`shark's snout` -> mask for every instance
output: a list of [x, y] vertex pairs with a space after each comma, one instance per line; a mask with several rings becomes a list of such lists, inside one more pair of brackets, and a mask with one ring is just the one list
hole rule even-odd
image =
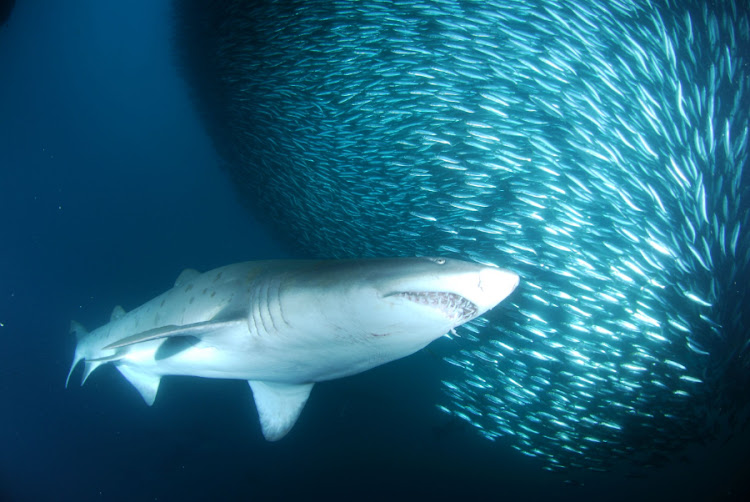
[[481, 294], [478, 300], [480, 310], [485, 311], [493, 307], [502, 301], [513, 292], [518, 285], [520, 280], [517, 274], [508, 270], [491, 267], [486, 267], [479, 272], [479, 287]]

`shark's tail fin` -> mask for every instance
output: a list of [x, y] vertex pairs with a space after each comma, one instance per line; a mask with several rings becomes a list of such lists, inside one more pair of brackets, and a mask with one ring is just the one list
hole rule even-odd
[[[76, 338], [76, 347], [73, 362], [67, 376], [66, 382], [65, 386], [68, 387], [70, 377], [73, 371], [77, 365], [84, 357], [81, 351], [80, 346], [81, 348], [80, 342], [83, 337], [88, 334], [87, 330], [79, 323], [75, 321], [71, 321], [70, 333], [75, 334]], [[85, 376], [84, 379], [85, 382]]]
[[[112, 355], [99, 357], [92, 357], [90, 346], [87, 351], [86, 343], [82, 344], [85, 338], [89, 333], [80, 323], [72, 320], [71, 325], [70, 332], [76, 336], [76, 347], [73, 361], [67, 377], [65, 386], [68, 387], [70, 378], [75, 368], [82, 359], [85, 363], [81, 384], [83, 385], [91, 373], [98, 367], [104, 363], [118, 360], [123, 356], [123, 352], [121, 351]], [[116, 307], [115, 311], [117, 314], [118, 310]]]

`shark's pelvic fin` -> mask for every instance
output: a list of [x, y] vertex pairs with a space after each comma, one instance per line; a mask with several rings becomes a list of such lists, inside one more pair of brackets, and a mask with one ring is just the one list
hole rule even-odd
[[120, 372], [139, 392], [148, 406], [152, 406], [154, 402], [159, 386], [161, 377], [135, 370], [129, 366], [120, 364], [116, 366]]
[[126, 312], [122, 306], [118, 305], [116, 306], [115, 306], [111, 314], [110, 321], [110, 322], [115, 321], [123, 317], [126, 313]]
[[229, 320], [213, 320], [184, 325], [168, 325], [138, 333], [121, 339], [102, 348], [102, 350], [113, 349], [162, 338], [179, 337], [194, 337], [200, 339], [208, 335], [225, 329], [234, 327], [241, 323], [248, 322], [244, 319], [231, 319]]
[[309, 396], [314, 383], [302, 384], [287, 384], [256, 381], [248, 381], [252, 390], [264, 437], [269, 441], [275, 441], [284, 437], [296, 422]]
[[180, 287], [187, 284], [200, 275], [199, 271], [192, 269], [185, 269], [180, 273], [175, 282], [174, 287]]

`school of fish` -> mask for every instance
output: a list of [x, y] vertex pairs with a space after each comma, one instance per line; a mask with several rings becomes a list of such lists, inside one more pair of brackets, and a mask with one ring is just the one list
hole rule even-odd
[[513, 269], [522, 282], [497, 317], [482, 317], [456, 330], [440, 409], [473, 425], [482, 435], [540, 460], [548, 470], [576, 467], [605, 470], [622, 458], [647, 465], [685, 445], [743, 425], [750, 387], [750, 304], [746, 285], [750, 276], [748, 135], [750, 124], [750, 22], [745, 2], [610, 0], [598, 2], [541, 0], [462, 0], [245, 2], [228, 0], [207, 10], [200, 2], [176, 1], [181, 66], [199, 111], [244, 200], [275, 224], [273, 228], [313, 256], [445, 255]]

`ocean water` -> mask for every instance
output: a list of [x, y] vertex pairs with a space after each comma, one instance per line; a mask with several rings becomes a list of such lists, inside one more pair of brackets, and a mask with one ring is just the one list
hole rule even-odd
[[134, 389], [110, 366], [96, 371], [84, 387], [63, 388], [75, 344], [67, 329], [72, 318], [92, 329], [107, 321], [115, 304], [130, 309], [168, 289], [182, 268], [208, 269], [237, 261], [297, 256], [268, 234], [269, 223], [248, 212], [239, 201], [199, 121], [174, 63], [171, 6], [165, 1], [81, 2], [20, 2], [0, 32], [0, 320], [0, 500], [315, 500], [747, 500], [750, 462], [748, 430], [735, 433], [725, 442], [700, 441], [634, 479], [625, 465], [603, 472], [546, 472], [539, 461], [521, 455], [501, 439], [490, 443], [464, 422], [440, 413], [435, 406], [442, 398], [439, 380], [461, 377], [440, 358], [458, 348], [449, 340], [440, 340], [422, 352], [358, 376], [317, 385], [292, 433], [277, 444], [264, 442], [248, 386], [243, 382], [166, 377], [153, 407], [147, 407]]

